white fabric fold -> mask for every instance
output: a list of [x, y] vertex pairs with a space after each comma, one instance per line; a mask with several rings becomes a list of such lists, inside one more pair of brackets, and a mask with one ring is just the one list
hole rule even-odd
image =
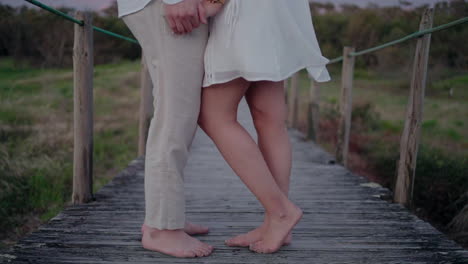
[[314, 29], [308, 0], [229, 0], [222, 11], [211, 20], [210, 35], [205, 54], [205, 75], [203, 87], [226, 82], [241, 77], [250, 81], [268, 80], [273, 81], [280, 81], [286, 79], [301, 69], [307, 69], [309, 76], [318, 82], [325, 82], [331, 79], [326, 66], [329, 60], [322, 55]]

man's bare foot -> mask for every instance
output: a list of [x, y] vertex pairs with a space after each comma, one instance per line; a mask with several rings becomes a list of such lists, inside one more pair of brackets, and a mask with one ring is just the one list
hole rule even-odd
[[203, 257], [208, 256], [213, 252], [213, 247], [198, 240], [190, 236], [181, 229], [177, 230], [160, 230], [152, 228], [148, 228], [143, 232], [142, 241], [143, 248], [176, 257], [184, 258]]
[[269, 219], [267, 229], [262, 236], [262, 239], [250, 245], [250, 250], [254, 251], [258, 253], [272, 253], [278, 251], [284, 243], [287, 237], [290, 233], [294, 226], [298, 223], [301, 218], [303, 213], [301, 209], [291, 203], [290, 207], [288, 207], [288, 211], [283, 216], [279, 217], [270, 216]]
[[[267, 225], [265, 221], [261, 226], [247, 233], [239, 235], [225, 241], [225, 245], [232, 247], [248, 247], [252, 244], [262, 239], [262, 235], [267, 231]], [[289, 245], [292, 240], [292, 236], [290, 232], [284, 241], [283, 245]]]
[[[187, 221], [183, 230], [189, 235], [201, 235], [206, 234], [210, 231], [209, 230], [207, 227], [189, 222]], [[144, 224], [143, 224], [141, 228], [141, 232], [144, 233], [147, 229], [151, 229], [150, 227]]]

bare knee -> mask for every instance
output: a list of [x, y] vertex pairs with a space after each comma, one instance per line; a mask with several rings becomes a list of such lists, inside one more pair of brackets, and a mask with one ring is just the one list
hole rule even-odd
[[198, 120], [198, 124], [203, 131], [209, 136], [210, 136], [225, 127], [237, 122], [236, 119], [235, 114], [217, 111], [216, 110], [202, 107]]
[[273, 109], [263, 110], [257, 109], [253, 107], [249, 110], [251, 110], [252, 117], [256, 130], [269, 130], [286, 129], [286, 112], [281, 109]]
[[198, 124], [202, 130], [208, 133], [207, 131], [212, 125], [212, 121], [214, 120], [210, 120], [209, 116], [209, 112], [203, 109], [203, 106], [200, 111], [200, 112], [198, 120]]

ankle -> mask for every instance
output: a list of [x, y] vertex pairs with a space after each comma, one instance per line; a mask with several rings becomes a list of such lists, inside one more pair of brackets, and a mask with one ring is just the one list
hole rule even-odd
[[281, 220], [287, 218], [289, 214], [288, 215], [288, 210], [285, 209], [287, 208], [276, 208], [275, 210], [268, 212], [267, 211], [268, 217], [268, 222], [270, 222], [276, 220]]
[[176, 229], [172, 230], [166, 229], [159, 229], [151, 227], [147, 225], [143, 225], [141, 230], [145, 232], [143, 233], [147, 233], [151, 235], [152, 236], [169, 235], [173, 235], [183, 232], [181, 233], [185, 233], [183, 229]]
[[274, 210], [267, 212], [267, 216], [266, 219], [270, 220], [268, 221], [275, 220], [282, 220], [288, 218], [296, 213], [297, 210], [302, 211], [295, 204], [288, 200], [285, 200], [281, 205], [274, 208]]

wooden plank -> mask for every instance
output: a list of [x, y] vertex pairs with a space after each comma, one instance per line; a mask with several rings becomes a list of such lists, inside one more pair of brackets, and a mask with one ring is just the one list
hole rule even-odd
[[73, 184], [72, 203], [76, 204], [89, 202], [92, 198], [93, 172], [93, 75], [94, 71], [93, 50], [93, 38], [92, 17], [91, 13], [78, 11], [75, 16], [79, 20], [84, 20], [84, 26], [75, 25], [74, 32], [75, 36], [73, 54], [74, 78], [74, 149]]
[[[431, 38], [431, 34], [428, 34], [417, 41], [416, 53], [414, 63], [413, 73], [410, 91], [409, 101], [407, 105], [405, 124], [403, 133], [401, 137], [400, 146], [400, 156], [397, 171], [397, 178], [395, 188], [394, 201], [407, 206], [412, 207], [412, 200], [414, 184], [416, 166], [421, 130], [421, 124], [423, 120], [423, 109], [427, 76], [427, 72], [429, 55]], [[420, 25], [420, 30], [432, 28], [433, 22], [434, 10], [431, 8], [425, 10]]]
[[355, 57], [351, 57], [349, 54], [355, 50], [353, 47], [344, 47], [343, 57], [342, 78], [342, 82], [340, 104], [340, 115], [338, 131], [337, 135], [337, 139], [336, 154], [337, 162], [343, 164], [344, 167], [347, 167], [347, 163], [349, 148], [349, 142], [351, 126], [352, 106], [352, 95], [353, 83], [354, 71]]

